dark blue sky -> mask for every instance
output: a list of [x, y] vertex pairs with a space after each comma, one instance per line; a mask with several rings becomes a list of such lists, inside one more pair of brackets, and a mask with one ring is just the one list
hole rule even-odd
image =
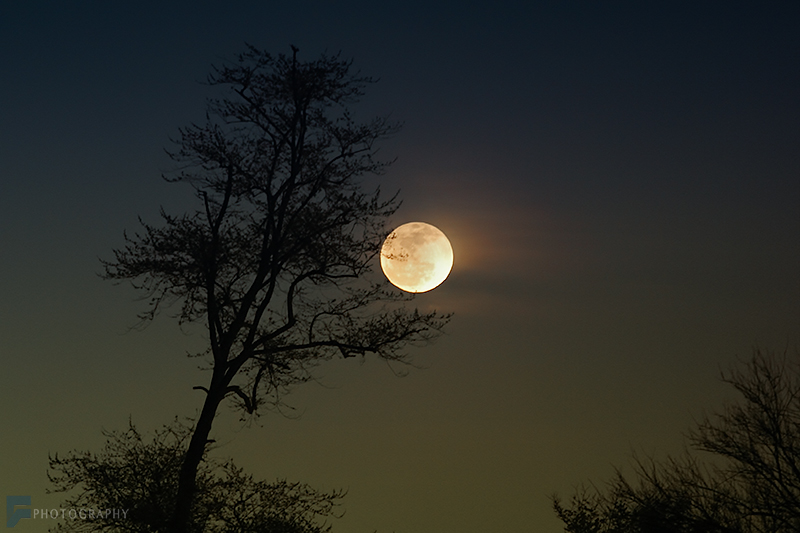
[[[590, 2], [480, 3], [229, 2], [27, 3], [0, 6], [0, 277], [0, 401], [4, 407], [0, 442], [0, 494], [32, 494], [35, 502], [59, 502], [45, 494], [47, 453], [101, 447], [101, 428], [124, 428], [129, 415], [145, 431], [181, 415], [192, 415], [201, 398], [190, 389], [203, 379], [183, 353], [203, 343], [201, 334], [181, 332], [166, 315], [143, 332], [127, 332], [141, 306], [132, 291], [103, 282], [95, 275], [139, 215], [154, 221], [160, 205], [176, 211], [192, 205], [191, 192], [159, 179], [171, 166], [163, 151], [180, 126], [204, 119], [205, 75], [249, 44], [284, 54], [295, 44], [306, 58], [339, 51], [364, 73], [381, 78], [358, 109], [359, 116], [391, 113], [405, 128], [383, 146], [386, 156], [399, 158], [382, 181], [387, 192], [400, 188], [404, 203], [395, 222], [420, 220], [436, 224], [453, 240], [455, 269], [443, 286], [417, 299], [418, 305], [456, 312], [448, 337], [418, 353], [425, 369], [400, 380], [376, 361], [326, 367], [322, 388], [312, 384], [296, 393], [299, 420], [265, 416], [260, 427], [242, 429], [233, 416], [221, 415], [217, 428], [221, 449], [262, 478], [289, 477], [324, 487], [348, 486], [347, 514], [333, 530], [415, 532], [560, 531], [546, 497], [585, 481], [607, 478], [634, 448], [661, 454], [679, 451], [682, 433], [702, 410], [716, 408], [728, 395], [717, 373], [755, 345], [778, 348], [800, 344], [800, 4]], [[28, 521], [16, 527], [36, 533], [54, 525]]]

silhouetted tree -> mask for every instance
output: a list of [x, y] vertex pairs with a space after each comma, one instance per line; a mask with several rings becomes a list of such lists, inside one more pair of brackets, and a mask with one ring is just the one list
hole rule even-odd
[[[569, 533], [653, 532], [784, 533], [800, 531], [800, 353], [793, 356], [756, 350], [752, 358], [722, 377], [740, 393], [740, 401], [729, 405], [721, 412], [705, 418], [687, 435], [691, 451], [680, 457], [661, 462], [652, 460], [636, 462], [634, 483], [618, 472], [605, 489], [582, 489], [572, 496], [570, 507], [565, 507], [555, 496], [554, 509]], [[703, 462], [697, 452], [706, 455]]]
[[274, 56], [251, 47], [232, 65], [213, 70], [208, 82], [227, 89], [224, 97], [209, 101], [206, 124], [183, 128], [172, 156], [183, 168], [166, 179], [192, 185], [200, 204], [197, 211], [177, 216], [163, 213], [161, 226], [145, 224], [105, 266], [105, 276], [112, 280], [129, 280], [150, 296], [150, 308], [141, 318], [151, 320], [164, 304], [179, 302], [181, 322], [202, 322], [208, 331], [211, 379], [202, 389], [207, 395], [183, 459], [171, 528], [177, 533], [187, 533], [199, 466], [203, 457], [214, 417], [223, 398], [230, 396], [244, 412], [251, 414], [264, 404], [275, 404], [291, 386], [308, 380], [315, 365], [336, 356], [351, 357], [371, 353], [390, 361], [406, 361], [405, 346], [427, 342], [436, 336], [449, 317], [435, 312], [423, 313], [403, 307], [404, 296], [368, 276], [387, 231], [383, 223], [399, 206], [394, 197], [383, 201], [379, 191], [363, 193], [359, 176], [382, 173], [387, 163], [376, 160], [376, 142], [396, 131], [398, 127], [383, 118], [357, 124], [348, 108], [373, 80], [351, 73], [350, 62], [324, 55], [315, 61], [301, 62], [294, 47], [292, 56]]
[[[131, 423], [127, 431], [106, 433], [107, 443], [101, 453], [73, 452], [64, 457], [51, 457], [49, 476], [55, 487], [54, 491], [73, 493], [65, 503], [69, 508], [106, 510], [111, 509], [125, 510], [125, 516], [101, 515], [88, 519], [64, 520], [55, 528], [55, 532], [95, 533], [109, 531], [132, 533], [148, 533], [168, 530], [177, 493], [179, 473], [191, 434], [191, 428], [176, 422], [156, 432], [152, 439], [146, 441]], [[197, 495], [193, 502], [190, 523], [192, 529], [213, 533], [324, 533], [331, 530], [323, 519], [337, 516], [336, 510], [343, 495], [342, 491], [320, 492], [300, 483], [255, 481], [230, 461], [204, 460], [199, 466], [196, 478]]]
[[619, 472], [602, 491], [594, 486], [581, 488], [571, 497], [570, 506], [566, 508], [556, 496], [553, 502], [555, 512], [565, 525], [565, 531], [572, 533], [736, 533], [741, 531], [738, 516], [727, 501], [720, 499], [717, 487], [696, 464], [683, 457], [681, 462], [672, 459], [660, 465], [652, 461], [635, 462], [635, 483], [631, 482]]

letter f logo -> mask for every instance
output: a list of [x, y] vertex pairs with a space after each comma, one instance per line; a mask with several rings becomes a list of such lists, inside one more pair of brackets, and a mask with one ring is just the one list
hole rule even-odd
[[7, 528], [13, 527], [18, 523], [20, 519], [27, 518], [31, 518], [31, 508], [23, 509], [17, 509], [18, 506], [31, 506], [31, 496], [7, 496]]

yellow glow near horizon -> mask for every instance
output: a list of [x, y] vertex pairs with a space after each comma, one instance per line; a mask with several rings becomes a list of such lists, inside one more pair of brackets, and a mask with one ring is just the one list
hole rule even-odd
[[382, 246], [380, 259], [381, 267], [388, 280], [394, 285], [404, 291], [412, 293], [427, 292], [440, 285], [448, 276], [452, 268], [454, 259], [452, 246], [444, 233], [434, 226], [420, 222], [412, 222], [400, 226], [389, 235]]

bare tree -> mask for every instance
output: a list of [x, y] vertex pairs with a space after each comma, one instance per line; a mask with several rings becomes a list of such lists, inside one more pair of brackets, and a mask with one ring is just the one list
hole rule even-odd
[[756, 350], [752, 358], [723, 377], [724, 381], [732, 385], [742, 397], [743, 401], [729, 405], [720, 413], [706, 418], [688, 435], [693, 448], [725, 459], [713, 469], [714, 479], [725, 480], [726, 497], [738, 505], [740, 513], [754, 523], [753, 530], [768, 532], [800, 531], [800, 352], [791, 356], [786, 352], [778, 354]]
[[722, 376], [740, 395], [740, 401], [728, 405], [721, 412], [705, 417], [688, 435], [689, 450], [684, 455], [659, 462], [652, 459], [636, 461], [633, 482], [619, 472], [603, 489], [581, 489], [572, 497], [570, 507], [563, 506], [558, 498], [554, 498], [554, 509], [569, 533], [654, 532], [782, 533], [800, 532], [800, 354], [791, 355], [755, 350], [752, 358]]
[[397, 131], [398, 126], [381, 117], [365, 123], [356, 122], [347, 106], [356, 102], [372, 79], [351, 73], [351, 62], [324, 55], [314, 61], [300, 62], [296, 47], [291, 56], [275, 56], [251, 47], [232, 64], [214, 70], [207, 81], [228, 90], [224, 97], [209, 101], [206, 124], [183, 128], [171, 157], [183, 166], [166, 180], [191, 184], [200, 203], [196, 212], [175, 216], [162, 212], [163, 223], [157, 226], [145, 223], [105, 267], [106, 279], [128, 280], [150, 296], [150, 308], [141, 318], [151, 320], [163, 305], [179, 301], [181, 322], [202, 322], [208, 330], [211, 377], [207, 386], [197, 386], [207, 394], [183, 461], [171, 529], [178, 533], [187, 533], [198, 467], [204, 455], [214, 417], [223, 399], [230, 396], [244, 412], [252, 414], [265, 404], [275, 404], [291, 386], [308, 380], [316, 364], [336, 356], [351, 357], [371, 353], [389, 361], [407, 362], [404, 347], [433, 340], [450, 317], [436, 312], [424, 313], [404, 307], [405, 297], [369, 275], [386, 233], [383, 222], [399, 207], [395, 197], [383, 200], [379, 191], [364, 193], [359, 176], [382, 173], [387, 164], [376, 159], [376, 142]]

